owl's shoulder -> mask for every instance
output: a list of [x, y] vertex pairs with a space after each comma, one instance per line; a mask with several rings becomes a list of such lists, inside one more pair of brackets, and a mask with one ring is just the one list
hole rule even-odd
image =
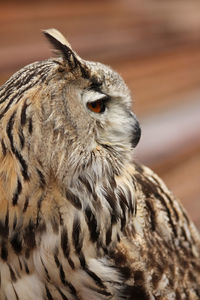
[[159, 299], [186, 299], [199, 299], [200, 293], [200, 280], [199, 276], [200, 270], [200, 237], [194, 225], [187, 215], [181, 204], [170, 191], [161, 179], [150, 169], [144, 166], [133, 163], [133, 179], [135, 187], [136, 213], [126, 228], [121, 240], [113, 254], [114, 259], [125, 279], [125, 291], [130, 299], [147, 299], [154, 299], [159, 296]]

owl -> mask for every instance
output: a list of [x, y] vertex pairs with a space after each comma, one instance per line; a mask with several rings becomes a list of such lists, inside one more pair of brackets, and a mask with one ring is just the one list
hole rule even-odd
[[0, 300], [120, 300], [124, 299], [137, 300], [158, 300], [200, 299], [200, 236], [184, 209], [158, 176], [148, 168], [132, 160], [134, 149], [138, 143], [141, 135], [140, 125], [131, 109], [131, 95], [122, 78], [109, 67], [99, 63], [86, 61], [79, 57], [59, 31], [50, 28], [43, 33], [57, 52], [55, 57], [26, 66], [13, 75], [0, 89]]

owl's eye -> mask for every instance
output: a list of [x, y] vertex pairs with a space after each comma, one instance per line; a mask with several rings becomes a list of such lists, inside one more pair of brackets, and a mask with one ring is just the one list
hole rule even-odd
[[105, 111], [106, 107], [106, 102], [107, 102], [109, 98], [106, 96], [102, 98], [92, 102], [88, 102], [87, 105], [88, 109], [96, 113], [103, 113]]

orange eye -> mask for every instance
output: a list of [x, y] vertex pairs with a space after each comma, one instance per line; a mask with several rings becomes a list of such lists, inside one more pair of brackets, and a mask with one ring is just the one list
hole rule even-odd
[[106, 107], [105, 104], [105, 100], [104, 98], [93, 102], [88, 102], [87, 105], [88, 109], [89, 109], [94, 112], [97, 113], [102, 113], [104, 112]]

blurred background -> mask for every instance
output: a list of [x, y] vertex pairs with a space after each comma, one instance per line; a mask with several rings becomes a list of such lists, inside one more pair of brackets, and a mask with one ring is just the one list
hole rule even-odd
[[135, 159], [148, 165], [156, 171], [179, 198], [189, 212], [197, 226], [200, 228], [200, 72], [200, 0], [175, 0], [171, 1], [145, 0], [129, 0], [41, 1], [1, 1], [0, 3], [0, 84], [4, 83], [12, 73], [27, 64], [37, 60], [48, 58], [51, 54], [48, 44], [41, 34], [41, 30], [54, 27], [62, 31], [77, 52], [85, 59], [99, 61], [109, 65], [120, 73], [130, 88], [134, 99], [133, 108], [141, 123], [143, 134], [139, 145], [136, 150]]

